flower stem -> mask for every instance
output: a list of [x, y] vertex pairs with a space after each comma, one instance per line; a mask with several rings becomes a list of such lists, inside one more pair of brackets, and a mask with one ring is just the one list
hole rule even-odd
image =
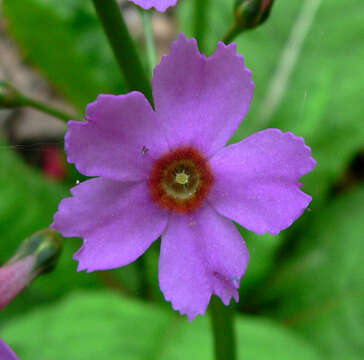
[[75, 116], [73, 116], [53, 107], [48, 104], [39, 101], [31, 98], [23, 97], [22, 99], [21, 106], [28, 106], [36, 109], [40, 111], [48, 114], [66, 122], [73, 119], [73, 120], [77, 120], [79, 118]]
[[212, 296], [210, 304], [210, 314], [211, 318], [214, 337], [215, 360], [236, 360], [236, 344], [234, 322], [233, 323], [234, 308], [231, 306], [226, 306], [222, 303], [218, 297]]
[[209, 0], [193, 0], [194, 4], [193, 24], [194, 28], [194, 36], [198, 41], [200, 50], [204, 52], [205, 46], [205, 33], [207, 21], [208, 9], [209, 4]]
[[156, 66], [157, 60], [155, 43], [151, 20], [152, 14], [150, 11], [146, 11], [142, 9], [140, 9], [142, 20], [144, 32], [146, 47], [146, 52], [149, 70], [150, 75], [152, 76], [154, 67]]
[[224, 36], [223, 35], [222, 42], [224, 42], [227, 46], [227, 44], [231, 43], [234, 39], [241, 31], [238, 27], [236, 23], [233, 23], [232, 25]]
[[117, 0], [92, 0], [98, 16], [102, 24], [113, 51], [114, 55], [125, 78], [129, 90], [137, 90], [143, 92], [146, 97], [152, 102], [152, 95], [151, 86], [135, 46], [122, 15], [121, 11], [116, 1]]
[[137, 270], [138, 271], [139, 285], [138, 293], [142, 299], [147, 299], [149, 295], [149, 285], [146, 264], [145, 259], [142, 255], [136, 262]]
[[0, 108], [11, 108], [22, 107], [26, 106], [31, 107], [55, 117], [66, 122], [72, 119], [77, 119], [77, 116], [73, 116], [49, 105], [43, 102], [30, 98], [23, 94], [12, 85], [4, 81], [0, 81]]

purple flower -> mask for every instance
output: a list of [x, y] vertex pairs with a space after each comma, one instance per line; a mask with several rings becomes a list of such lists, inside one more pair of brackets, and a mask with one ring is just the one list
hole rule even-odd
[[161, 12], [165, 12], [167, 8], [171, 6], [175, 6], [178, 1], [179, 0], [128, 0], [138, 5], [147, 10], [153, 7], [157, 10]]
[[0, 360], [19, 360], [15, 353], [11, 350], [9, 346], [1, 339], [0, 340]]
[[67, 237], [78, 236], [84, 239], [83, 247], [74, 255], [79, 262], [78, 270], [94, 271], [119, 267], [135, 261], [158, 237], [162, 237], [159, 264], [159, 283], [166, 299], [172, 302], [173, 308], [192, 319], [198, 314], [204, 314], [212, 294], [217, 294], [227, 306], [233, 296], [237, 302], [240, 281], [246, 270], [249, 258], [246, 246], [232, 220], [257, 233], [277, 234], [292, 224], [303, 212], [312, 199], [300, 190], [299, 178], [314, 168], [315, 162], [311, 157], [311, 152], [302, 139], [276, 129], [261, 131], [236, 144], [224, 147], [248, 111], [253, 94], [254, 85], [251, 79], [251, 73], [244, 65], [243, 57], [236, 53], [235, 43], [227, 46], [220, 42], [214, 55], [208, 58], [200, 54], [195, 39], [188, 40], [182, 33], [169, 52], [155, 69], [152, 83], [155, 112], [141, 93], [133, 92], [126, 95], [101, 95], [87, 107], [87, 122], [70, 121], [65, 141], [68, 159], [83, 174], [96, 177], [71, 189], [73, 197], [62, 200], [54, 219], [53, 227]]

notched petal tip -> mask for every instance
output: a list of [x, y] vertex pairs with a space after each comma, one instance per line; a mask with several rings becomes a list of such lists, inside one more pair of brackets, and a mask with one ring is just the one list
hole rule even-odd
[[191, 322], [199, 315], [204, 316], [206, 312], [210, 299], [204, 308], [199, 310], [194, 309], [191, 307], [186, 306], [175, 302], [171, 299], [166, 298], [165, 296], [165, 300], [171, 303], [172, 308], [183, 316], [186, 315], [189, 322]]
[[281, 134], [283, 136], [281, 137], [286, 137], [290, 139], [294, 142], [300, 145], [304, 148], [304, 154], [307, 158], [307, 163], [303, 173], [301, 176], [311, 171], [315, 168], [317, 164], [316, 160], [312, 157], [312, 151], [310, 147], [306, 144], [304, 139], [303, 137], [294, 135], [293, 133], [289, 131], [287, 132], [283, 132], [279, 129], [273, 129], [271, 130], [276, 130], [276, 132]]
[[249, 81], [249, 85], [252, 86], [252, 90], [254, 90], [255, 84], [252, 79], [252, 70], [246, 67], [245, 60], [244, 56], [241, 54], [237, 52], [237, 46], [235, 42], [228, 44], [226, 44], [221, 41], [219, 41], [217, 45], [216, 52], [207, 59], [210, 59], [219, 54], [219, 52], [223, 55], [230, 52], [230, 55], [236, 58], [240, 61], [244, 71], [248, 74], [250, 78]]
[[211, 294], [207, 304], [206, 305], [203, 309], [198, 310], [187, 307], [181, 306], [175, 303], [171, 300], [165, 297], [165, 300], [171, 303], [171, 305], [174, 310], [179, 312], [182, 316], [186, 315], [189, 322], [192, 322], [196, 317], [200, 315], [203, 316], [205, 315], [211, 300], [212, 295], [219, 297], [222, 302], [225, 306], [230, 306], [232, 302], [233, 298], [236, 303], [240, 302], [239, 301], [239, 295], [238, 288], [232, 290], [231, 295], [227, 296], [219, 296], [221, 295], [215, 292]]
[[[68, 161], [74, 164], [78, 171], [87, 176], [99, 176], [111, 179], [125, 181], [137, 181], [147, 179], [149, 170], [153, 162], [152, 158], [156, 158], [169, 148], [151, 105], [142, 93], [134, 91], [127, 94], [117, 95], [100, 94], [96, 100], [88, 105], [86, 110], [87, 114], [85, 122], [70, 121], [68, 130], [65, 137], [65, 147]], [[143, 147], [149, 148], [148, 156], [141, 156]]]
[[76, 137], [77, 138], [79, 131], [80, 131], [84, 130], [82, 128], [86, 127], [89, 120], [86, 121], [88, 122], [83, 122], [71, 120], [67, 123], [68, 127], [68, 129], [65, 135], [64, 141], [64, 145], [67, 159], [67, 163], [68, 162], [75, 165], [76, 169], [82, 174], [84, 170], [82, 166], [81, 166], [77, 163], [77, 159], [74, 155], [72, 150], [73, 142], [78, 140], [74, 138]]
[[[303, 138], [296, 136], [290, 132], [283, 132], [278, 129], [267, 129], [258, 132], [238, 143], [229, 146], [224, 149], [211, 160], [211, 165], [215, 174], [216, 180], [209, 199], [219, 213], [237, 222], [244, 227], [259, 234], [269, 234], [276, 235], [293, 224], [304, 212], [312, 198], [301, 190], [302, 185], [299, 181], [302, 176], [313, 170], [317, 162], [312, 158], [310, 147], [306, 145]], [[226, 188], [232, 189], [227, 194]]]
[[[249, 259], [248, 251], [245, 243], [237, 229], [229, 220], [220, 216], [209, 206], [205, 206], [188, 218], [175, 216], [171, 217], [166, 232], [162, 235], [161, 252], [159, 263], [159, 284], [166, 300], [171, 302], [173, 309], [187, 315], [190, 321], [200, 314], [204, 316], [212, 295], [218, 296], [225, 305], [229, 305], [233, 297], [238, 302], [238, 289], [242, 278], [246, 270]], [[196, 224], [192, 227], [188, 224], [192, 221]]]
[[[251, 71], [245, 67], [243, 56], [237, 53], [235, 44], [226, 45], [219, 43], [214, 54], [208, 57], [200, 52], [195, 38], [188, 39], [182, 32], [176, 41], [172, 43], [170, 52], [162, 58], [160, 64], [156, 66], [152, 82], [153, 94], [157, 116], [161, 119], [170, 147], [177, 147], [187, 143], [195, 146], [209, 157], [224, 147], [248, 112], [253, 97], [254, 87]], [[223, 117], [225, 122], [220, 122]], [[174, 70], [178, 68], [178, 73]]]
[[163, 69], [167, 62], [172, 61], [173, 61], [173, 56], [175, 52], [178, 52], [180, 47], [183, 46], [189, 46], [196, 54], [196, 56], [202, 56], [199, 52], [198, 46], [197, 42], [195, 38], [188, 38], [184, 33], [180, 32], [178, 38], [172, 42], [169, 53], [166, 54], [162, 56], [160, 63], [156, 65], [153, 71], [154, 76], [160, 71], [164, 72], [163, 71]]
[[[301, 147], [302, 147], [303, 151], [301, 155], [306, 158], [302, 162], [302, 167], [299, 172], [299, 178], [310, 172], [315, 168], [317, 164], [316, 160], [312, 156], [312, 151], [310, 147], [306, 144], [304, 138], [300, 136], [296, 136], [296, 135], [289, 131], [285, 132], [277, 128], [269, 128], [262, 131], [269, 133], [279, 135], [283, 139], [285, 139]], [[300, 187], [304, 185], [301, 182], [296, 184]], [[305, 194], [309, 197], [311, 202], [312, 198], [309, 195]]]
[[131, 263], [141, 256], [160, 235], [167, 224], [167, 215], [150, 199], [147, 184], [143, 182], [121, 182], [103, 178], [95, 178], [81, 183], [70, 190], [74, 197], [63, 199], [55, 216], [52, 226], [66, 237], [81, 237], [84, 241], [81, 249], [76, 252], [73, 258], [79, 262], [78, 271], [86, 270], [88, 272], [118, 268]]
[[73, 235], [73, 233], [69, 231], [68, 227], [63, 224], [65, 219], [69, 218], [68, 212], [68, 208], [72, 207], [73, 201], [74, 203], [74, 198], [72, 197], [68, 197], [63, 199], [60, 203], [57, 210], [53, 217], [53, 222], [48, 226], [63, 235], [61, 236], [68, 237], [76, 236], [78, 235]]
[[[145, 100], [144, 94], [139, 91], [134, 90], [128, 93], [115, 95], [116, 94], [99, 94], [95, 100], [87, 105], [86, 110], [86, 116], [89, 121], [97, 121], [101, 122], [104, 120], [99, 118], [99, 115], [95, 116], [93, 112], [98, 111], [104, 107], [113, 106], [115, 102], [121, 102], [126, 100], [129, 98], [138, 98], [139, 102]], [[83, 122], [76, 121], [76, 123], [81, 123], [86, 124]]]
[[79, 260], [74, 257], [73, 259], [77, 261], [78, 261], [77, 270], [77, 272], [86, 271], [88, 273], [92, 272], [88, 270], [87, 266], [84, 266]]
[[175, 43], [180, 40], [181, 41], [188, 42], [186, 43], [190, 42], [194, 42], [192, 43], [197, 44], [197, 42], [195, 38], [189, 38], [182, 32], [180, 32], [178, 36], [177, 40], [176, 40], [172, 42], [172, 45], [173, 47]]

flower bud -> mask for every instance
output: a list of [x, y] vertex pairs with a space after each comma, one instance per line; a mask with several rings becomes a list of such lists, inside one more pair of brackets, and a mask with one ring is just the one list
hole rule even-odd
[[16, 253], [4, 266], [0, 267], [0, 310], [2, 309], [26, 287], [36, 276], [53, 270], [61, 253], [61, 237], [53, 230], [49, 229], [45, 229], [35, 233], [31, 236], [23, 241]]
[[236, 0], [234, 13], [236, 20], [236, 25], [240, 31], [253, 28], [265, 22], [269, 16], [274, 0]]

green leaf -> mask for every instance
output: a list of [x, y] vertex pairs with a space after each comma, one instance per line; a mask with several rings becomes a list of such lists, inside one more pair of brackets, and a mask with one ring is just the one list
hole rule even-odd
[[32, 233], [42, 228], [49, 226], [52, 220], [54, 211], [57, 209], [59, 201], [66, 195], [66, 190], [60, 185], [48, 181], [37, 171], [31, 168], [23, 162], [21, 158], [0, 138], [0, 212], [0, 238], [5, 240], [0, 242], [0, 260], [4, 261], [8, 257], [13, 254], [18, 244]]
[[[15, 252], [20, 243], [27, 237], [36, 231], [49, 226], [52, 221], [53, 215], [57, 209], [59, 201], [68, 194], [63, 186], [48, 181], [37, 171], [26, 165], [15, 152], [0, 139], [0, 239], [0, 265], [7, 261]], [[10, 316], [17, 312], [25, 310], [42, 303], [46, 303], [56, 299], [74, 288], [94, 286], [99, 286], [96, 275], [76, 272], [77, 263], [72, 259], [72, 255], [81, 244], [71, 239], [65, 239], [62, 254], [56, 269], [51, 273], [38, 278], [20, 295], [7, 307], [7, 311], [3, 314], [0, 326], [4, 324], [5, 317]]]
[[[239, 291], [241, 296], [255, 296], [255, 290], [257, 290], [257, 285], [272, 271], [274, 264], [273, 259], [276, 252], [280, 245], [282, 245], [283, 237], [281, 234], [274, 236], [269, 234], [259, 235], [246, 230], [239, 225], [237, 226], [248, 247], [250, 258], [247, 270], [242, 280], [241, 286]], [[242, 298], [241, 305], [244, 306], [244, 298]]]
[[9, 23], [10, 32], [20, 45], [25, 58], [38, 67], [47, 78], [75, 105], [82, 111], [86, 104], [94, 100], [99, 93], [119, 93], [124, 91], [124, 85], [119, 71], [113, 57], [105, 36], [93, 10], [90, 1], [76, 0], [47, 0], [3, 0], [3, 11]]
[[316, 214], [315, 220], [310, 224], [310, 231], [304, 235], [300, 242], [301, 246], [296, 252], [292, 260], [283, 263], [271, 286], [266, 289], [266, 295], [275, 298], [279, 304], [279, 317], [285, 319], [287, 324], [298, 329], [309, 339], [321, 348], [325, 353], [327, 359], [359, 360], [364, 358], [364, 345], [363, 341], [364, 325], [364, 269], [363, 264], [364, 244], [363, 240], [364, 228], [363, 216], [364, 202], [364, 185], [357, 189], [334, 200], [327, 208]]
[[[14, 320], [7, 328], [1, 331], [1, 335], [14, 349], [22, 359], [53, 360], [75, 359], [82, 360], [98, 360], [102, 359], [115, 360], [153, 360], [212, 359], [212, 341], [207, 317], [199, 318], [190, 323], [172, 312], [165, 312], [155, 306], [128, 300], [109, 293], [91, 293], [75, 294], [59, 304], [48, 307]], [[238, 319], [237, 325], [240, 359], [249, 360], [301, 360], [315, 360], [320, 359], [314, 349], [292, 332], [268, 320], [245, 317]]]

